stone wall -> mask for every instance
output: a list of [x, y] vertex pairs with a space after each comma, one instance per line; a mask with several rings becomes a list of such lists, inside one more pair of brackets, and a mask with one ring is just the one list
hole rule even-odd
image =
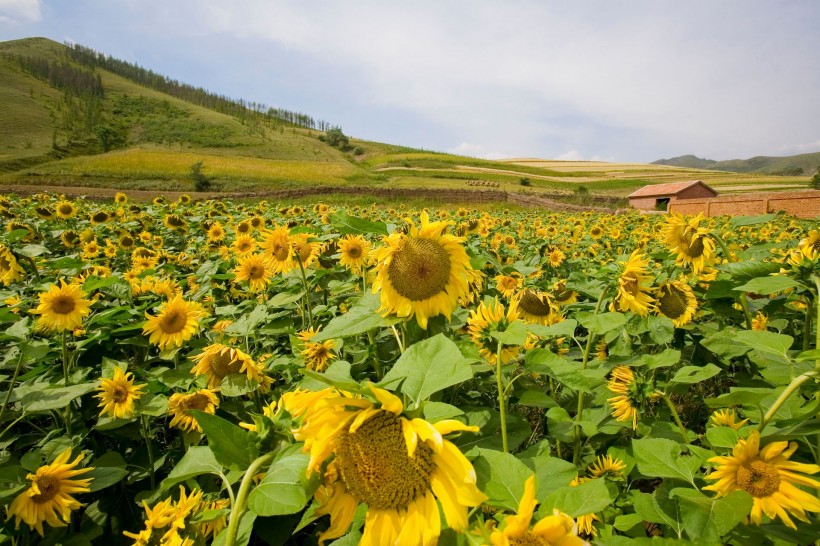
[[690, 215], [702, 213], [706, 216], [731, 215], [756, 215], [782, 211], [801, 218], [815, 218], [820, 216], [820, 191], [810, 190], [808, 191], [753, 193], [727, 197], [720, 197], [708, 199], [693, 199], [671, 202], [669, 208], [671, 212]]

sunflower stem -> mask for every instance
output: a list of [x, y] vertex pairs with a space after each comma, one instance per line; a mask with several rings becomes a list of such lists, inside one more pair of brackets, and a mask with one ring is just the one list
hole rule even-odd
[[[67, 340], [67, 330], [63, 330], [61, 339], [62, 347], [62, 359], [65, 387], [69, 387], [69, 368], [70, 364]], [[71, 403], [66, 405], [64, 412], [64, 418], [67, 436], [71, 437], [72, 433], [71, 420]]]
[[303, 286], [305, 292], [304, 296], [305, 306], [307, 312], [308, 322], [309, 327], [313, 329], [313, 324], [312, 311], [310, 305], [310, 293], [308, 285], [305, 271], [304, 267], [300, 258], [297, 258], [297, 262], [299, 265]]
[[[375, 350], [373, 356], [373, 361], [374, 371], [379, 381], [382, 379], [382, 372], [381, 365], [379, 359], [378, 354]], [[375, 341], [372, 332], [368, 331], [367, 335], [369, 343], [368, 351], [371, 348], [375, 348]]]
[[752, 330], [752, 318], [749, 310], [748, 301], [745, 293], [740, 293], [739, 300], [744, 313], [746, 325], [747, 329]]
[[405, 349], [395, 325], [390, 325], [400, 350], [400, 353], [403, 354], [405, 350]]
[[[807, 351], [810, 346], [810, 341], [812, 326], [812, 318], [815, 311], [810, 299], [810, 304], [807, 304], [804, 320], [804, 327], [802, 343], [802, 350]], [[816, 304], [819, 300], [815, 296], [814, 303]], [[815, 347], [820, 347], [817, 343]], [[818, 329], [818, 333], [820, 333], [820, 329]], [[820, 310], [820, 305], [817, 309]]]
[[659, 391], [655, 392], [663, 399], [670, 411], [680, 431], [684, 444], [689, 444], [688, 433], [682, 422], [676, 409], [670, 398], [666, 394]]
[[[578, 391], [578, 401], [574, 429], [573, 464], [578, 465], [580, 461], [581, 449], [581, 437], [582, 431], [579, 422], [581, 420], [584, 407], [584, 393]], [[581, 369], [585, 369], [589, 360], [589, 356], [595, 337], [594, 332], [589, 332], [586, 345], [583, 354]], [[604, 288], [601, 293], [596, 304], [594, 314], [599, 315], [602, 304], [608, 289]]]
[[503, 384], [502, 369], [502, 351], [503, 345], [501, 341], [498, 341], [498, 345], [496, 359], [496, 379], [498, 391], [498, 395], [502, 440], [503, 453], [509, 453], [507, 432], [506, 413], [506, 396]]
[[2, 408], [0, 408], [0, 423], [2, 423], [12, 392], [14, 389], [17, 378], [22, 367], [23, 353], [20, 349], [20, 354], [12, 377], [3, 403]]
[[254, 477], [260, 468], [271, 461], [276, 456], [277, 452], [273, 451], [259, 457], [252, 462], [246, 471], [240, 484], [236, 497], [236, 501], [231, 511], [227, 528], [225, 546], [234, 546], [237, 535], [239, 522], [245, 511], [245, 506], [247, 498], [250, 492], [250, 488]]
[[793, 380], [791, 382], [780, 395], [766, 413], [758, 427], [758, 431], [762, 432], [774, 416], [779, 409], [794, 392], [798, 390], [802, 384], [818, 376], [818, 370], [811, 370], [802, 374]]
[[148, 455], [150, 471], [150, 478], [151, 490], [154, 490], [156, 487], [155, 468], [152, 444], [150, 437], [150, 430], [147, 416], [141, 415], [140, 417], [142, 425], [142, 434], [146, 443]]
[[36, 264], [32, 258], [28, 256], [23, 256], [30, 264], [34, 273], [36, 279], [38, 283], [41, 282], [41, 278], [37, 267]]

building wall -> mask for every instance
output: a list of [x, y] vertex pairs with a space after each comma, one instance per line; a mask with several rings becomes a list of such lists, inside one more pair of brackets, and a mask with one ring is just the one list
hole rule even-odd
[[629, 202], [630, 206], [637, 209], [646, 210], [655, 210], [656, 203], [657, 199], [664, 198], [672, 198], [672, 196], [653, 196], [651, 197], [643, 197], [629, 198]]
[[677, 199], [673, 199], [673, 201], [677, 200], [692, 199], [701, 199], [717, 197], [717, 193], [701, 184], [695, 184], [677, 193]]
[[793, 192], [777, 192], [746, 194], [732, 197], [720, 197], [709, 199], [698, 199], [670, 202], [670, 212], [692, 215], [702, 213], [706, 216], [731, 215], [755, 215], [781, 211], [801, 218], [815, 218], [820, 216], [820, 191], [795, 191]]

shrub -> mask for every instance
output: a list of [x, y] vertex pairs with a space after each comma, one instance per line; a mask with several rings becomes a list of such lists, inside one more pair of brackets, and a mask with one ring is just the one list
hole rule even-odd
[[189, 175], [193, 183], [195, 191], [201, 192], [211, 189], [211, 179], [202, 172], [203, 164], [202, 160], [191, 165]]
[[521, 186], [531, 186], [531, 182], [529, 178], [525, 177], [521, 177], [523, 178], [520, 178], [519, 183]]

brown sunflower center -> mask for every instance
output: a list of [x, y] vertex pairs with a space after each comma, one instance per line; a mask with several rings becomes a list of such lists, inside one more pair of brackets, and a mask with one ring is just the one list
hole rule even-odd
[[765, 497], [771, 495], [779, 489], [781, 479], [778, 471], [776, 467], [760, 459], [753, 459], [742, 464], [737, 470], [736, 480], [739, 487], [755, 497]]
[[357, 246], [352, 246], [347, 249], [346, 253], [349, 258], [356, 259], [360, 257], [362, 253], [362, 251], [361, 247]]
[[75, 309], [76, 305], [75, 299], [70, 296], [66, 295], [62, 295], [56, 297], [52, 302], [51, 306], [54, 313], [64, 315], [71, 313]]
[[187, 314], [183, 311], [174, 309], [166, 312], [160, 321], [160, 327], [165, 334], [172, 334], [177, 333], [183, 330], [187, 323]]
[[521, 297], [518, 305], [520, 309], [531, 315], [540, 316], [545, 316], [550, 314], [551, 310], [549, 303], [546, 299], [540, 297], [533, 292], [528, 290]]
[[113, 390], [111, 394], [111, 398], [115, 404], [120, 404], [125, 403], [128, 399], [129, 391], [127, 387], [123, 385], [117, 385]]
[[658, 307], [662, 314], [671, 319], [675, 319], [684, 315], [687, 308], [687, 301], [683, 292], [671, 286], [667, 286], [662, 290], [662, 294], [658, 300]]
[[377, 510], [394, 510], [406, 508], [410, 503], [428, 491], [430, 484], [430, 477], [435, 467], [432, 449], [422, 442], [418, 443], [413, 457], [408, 456], [400, 419], [391, 412], [381, 411], [368, 420], [353, 433], [343, 432], [335, 450], [341, 476], [348, 490], [358, 500]]
[[199, 393], [194, 393], [183, 398], [179, 403], [179, 407], [183, 410], [197, 410], [204, 411], [210, 403], [210, 399], [206, 395]]
[[11, 268], [11, 263], [9, 259], [4, 255], [0, 255], [0, 270], [5, 271], [10, 270]]
[[686, 233], [682, 238], [685, 244], [684, 254], [691, 258], [697, 258], [703, 255], [705, 249], [703, 241], [703, 237], [696, 234]]
[[242, 252], [246, 252], [250, 250], [251, 248], [251, 242], [249, 241], [240, 241], [237, 245], [237, 249]]
[[265, 276], [265, 269], [262, 265], [258, 264], [253, 264], [248, 267], [247, 272], [249, 278], [254, 280], [262, 278]]
[[64, 215], [68, 215], [72, 214], [74, 210], [72, 206], [71, 205], [63, 204], [65, 205], [60, 205], [58, 208], [59, 212]]
[[548, 546], [549, 543], [531, 531], [527, 530], [521, 535], [517, 537], [511, 537], [509, 540], [510, 546]]
[[232, 358], [230, 351], [227, 350], [217, 354], [210, 359], [210, 365], [213, 375], [219, 378], [223, 378], [230, 373], [238, 373], [241, 367], [241, 364], [238, 359]]
[[60, 492], [60, 480], [51, 476], [42, 476], [36, 478], [34, 482], [41, 493], [29, 497], [31, 501], [37, 504], [43, 504], [53, 499]]
[[445, 248], [437, 242], [429, 239], [419, 238], [409, 238], [400, 250], [396, 252], [388, 269], [388, 276], [393, 286], [399, 294], [413, 301], [421, 301], [434, 296], [444, 291], [449, 279], [451, 266], [449, 254]]
[[313, 246], [310, 242], [305, 244], [300, 247], [299, 252], [300, 259], [303, 264], [308, 261], [311, 256], [313, 250]]
[[272, 254], [278, 261], [283, 262], [287, 260], [289, 252], [288, 251], [288, 247], [285, 245], [279, 244], [274, 245]]

